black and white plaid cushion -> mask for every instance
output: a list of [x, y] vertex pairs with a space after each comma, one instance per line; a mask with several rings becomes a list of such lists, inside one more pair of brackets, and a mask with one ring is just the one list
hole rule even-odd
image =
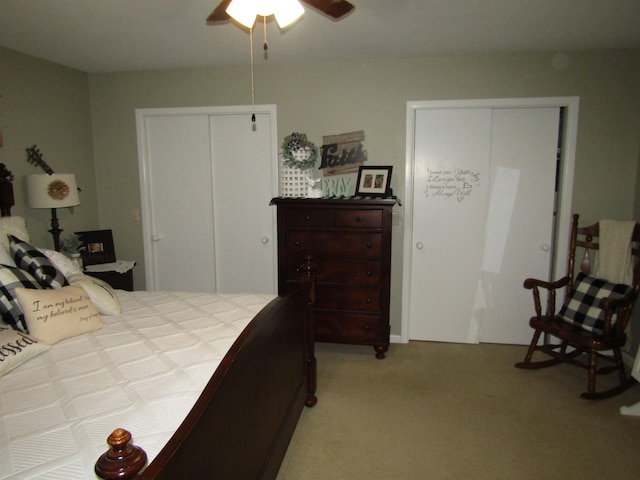
[[[603, 334], [604, 318], [604, 310], [600, 309], [598, 305], [601, 299], [608, 297], [619, 298], [623, 296], [633, 288], [624, 284], [615, 284], [602, 279], [592, 277], [580, 272], [575, 279], [573, 286], [562, 307], [558, 316], [568, 323], [578, 326], [585, 330], [599, 334]], [[615, 322], [616, 318], [615, 312], [612, 317], [612, 326]]]
[[15, 288], [20, 287], [36, 289], [42, 288], [35, 278], [27, 272], [16, 267], [0, 265], [0, 310], [3, 322], [18, 330], [28, 333], [28, 329], [24, 317], [23, 312], [14, 293]]
[[66, 278], [44, 254], [27, 242], [23, 241], [12, 235], [9, 235], [10, 243], [10, 252], [13, 257], [17, 267], [27, 271], [38, 281], [43, 288], [58, 288], [69, 285]]

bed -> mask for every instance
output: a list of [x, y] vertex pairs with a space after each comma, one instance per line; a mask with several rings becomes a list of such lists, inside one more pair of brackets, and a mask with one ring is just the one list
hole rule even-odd
[[[310, 307], [314, 296], [311, 258], [302, 269], [300, 289], [284, 297], [249, 294], [211, 294], [188, 292], [113, 292], [115, 298], [105, 301], [79, 280], [57, 289], [16, 289], [24, 305], [54, 304], [46, 295], [72, 294], [80, 283], [105, 326], [52, 342], [36, 342], [46, 348], [0, 377], [0, 478], [204, 479], [275, 479], [302, 409], [315, 405], [316, 373]], [[0, 182], [0, 209], [6, 218], [13, 203], [10, 182]], [[82, 325], [94, 318], [83, 310]], [[121, 312], [109, 311], [115, 301]], [[25, 307], [25, 318], [35, 314]], [[17, 344], [27, 346], [23, 336]], [[147, 425], [161, 428], [147, 431]]]

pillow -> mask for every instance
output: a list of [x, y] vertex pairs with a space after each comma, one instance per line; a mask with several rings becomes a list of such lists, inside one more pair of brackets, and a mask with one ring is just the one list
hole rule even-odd
[[[604, 310], [598, 306], [601, 299], [608, 297], [617, 298], [622, 297], [632, 289], [632, 287], [624, 284], [614, 284], [602, 279], [593, 278], [581, 272], [577, 276], [571, 290], [564, 303], [558, 315], [566, 322], [577, 326], [587, 331], [599, 334], [603, 334], [604, 320]], [[612, 316], [612, 325], [615, 323], [616, 317], [615, 312]]]
[[9, 235], [10, 243], [10, 251], [15, 261], [16, 266], [31, 273], [43, 288], [58, 288], [69, 284], [64, 276], [53, 264], [47, 257], [30, 244], [12, 235]]
[[22, 310], [15, 296], [15, 289], [19, 287], [33, 289], [40, 289], [41, 287], [34, 277], [27, 272], [18, 268], [4, 265], [0, 265], [0, 313], [2, 313], [3, 321], [15, 329], [28, 333], [27, 325], [24, 319]]
[[[9, 251], [8, 246], [6, 249], [4, 245], [0, 245], [0, 264], [8, 265], [11, 266], [15, 266], [15, 263]], [[7, 239], [8, 241], [8, 236]]]
[[86, 292], [80, 285], [76, 286], [68, 286], [57, 289], [36, 290], [21, 288], [16, 288], [15, 293], [24, 315], [31, 336], [40, 341], [50, 344], [54, 344], [61, 340], [97, 330], [105, 326], [99, 313]]
[[30, 237], [26, 227], [26, 222], [24, 218], [19, 216], [13, 217], [0, 217], [0, 263], [5, 265], [14, 266], [16, 265], [10, 252], [10, 244], [9, 235], [13, 235], [20, 239], [28, 242], [30, 241]]
[[71, 285], [79, 285], [83, 287], [101, 314], [106, 315], [119, 315], [121, 312], [121, 304], [115, 293], [113, 288], [106, 282], [100, 279], [84, 274], [75, 274], [68, 277], [68, 280]]
[[23, 217], [15, 216], [10, 216], [8, 217], [0, 217], [0, 243], [8, 252], [10, 247], [8, 235], [12, 235], [24, 241], [29, 242], [31, 241], [29, 234], [26, 227], [26, 222]]
[[22, 332], [17, 331], [7, 327], [0, 326], [0, 377], [30, 358], [49, 349], [49, 345], [42, 343]]
[[38, 247], [37, 250], [46, 256], [51, 262], [67, 279], [71, 275], [78, 274], [82, 274], [82, 270], [76, 261], [73, 260], [61, 252], [45, 249]]

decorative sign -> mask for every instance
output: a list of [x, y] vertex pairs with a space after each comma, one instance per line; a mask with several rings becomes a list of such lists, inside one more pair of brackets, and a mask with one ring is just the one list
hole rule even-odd
[[350, 173], [357, 173], [360, 167], [367, 159], [367, 151], [363, 149], [364, 131], [357, 131], [343, 134], [327, 136], [323, 136], [322, 155], [321, 162], [319, 169], [323, 170], [323, 176], [329, 176]]
[[448, 200], [452, 198], [459, 202], [461, 202], [472, 196], [474, 191], [479, 185], [480, 177], [480, 173], [469, 169], [456, 168], [454, 169], [427, 169], [427, 184], [424, 192], [426, 197], [442, 198]]
[[352, 184], [355, 184], [353, 176], [349, 175], [337, 176], [330, 178], [324, 178], [322, 181], [322, 189], [325, 196], [335, 197], [350, 196], [353, 192]]

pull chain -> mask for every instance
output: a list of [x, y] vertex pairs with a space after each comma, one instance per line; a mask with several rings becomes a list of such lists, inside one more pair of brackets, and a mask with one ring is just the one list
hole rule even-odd
[[266, 53], [268, 51], [267, 34], [267, 28], [266, 17], [267, 16], [263, 17], [263, 24], [264, 38], [263, 49]]
[[250, 47], [251, 69], [251, 88], [252, 108], [252, 112], [251, 121], [255, 124], [256, 120], [255, 111], [255, 100], [254, 77], [254, 69], [253, 46], [253, 28], [250, 28]]

